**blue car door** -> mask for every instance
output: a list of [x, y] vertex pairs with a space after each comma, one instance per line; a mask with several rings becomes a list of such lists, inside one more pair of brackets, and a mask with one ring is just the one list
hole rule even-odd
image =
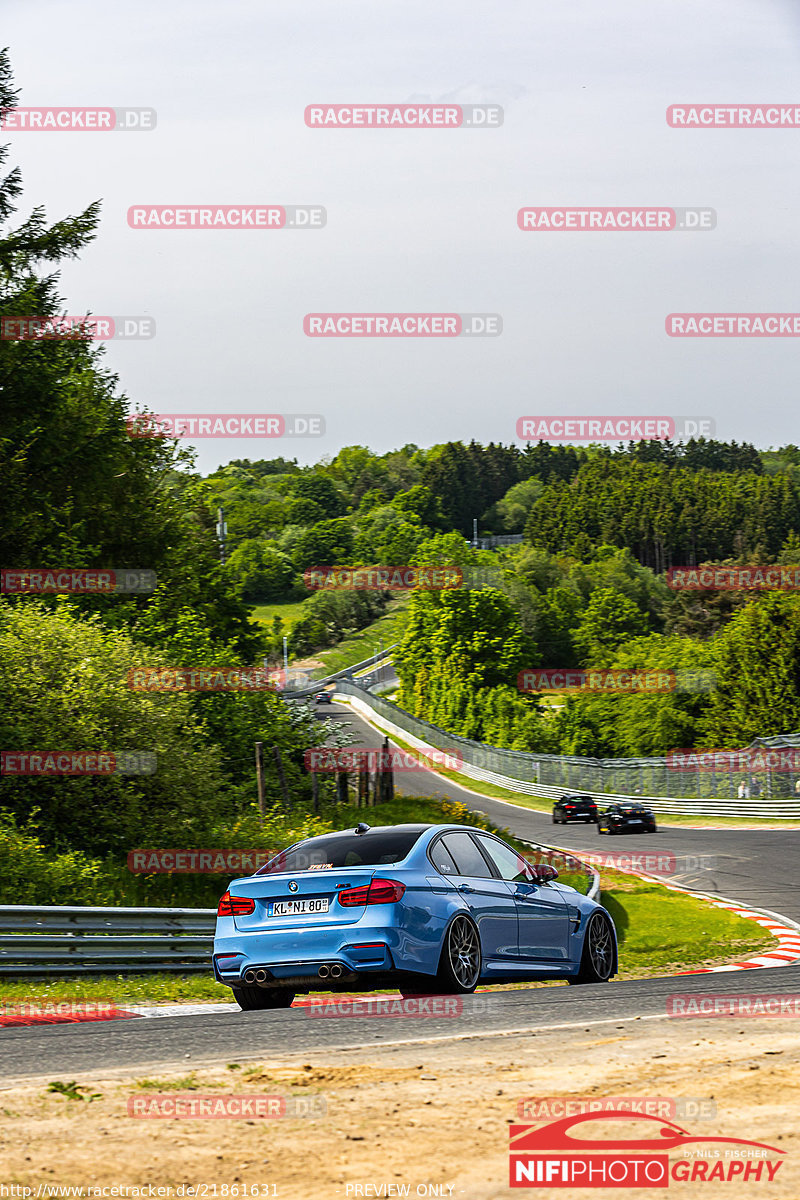
[[505, 962], [518, 957], [517, 906], [511, 884], [494, 876], [491, 868], [468, 832], [449, 832], [441, 840], [454, 862], [458, 872], [458, 876], [451, 876], [451, 882], [465, 901], [479, 930], [483, 958], [485, 962]]
[[568, 959], [569, 925], [569, 909], [563, 894], [551, 884], [536, 881], [521, 855], [503, 842], [493, 836], [475, 833], [475, 837], [503, 877], [513, 889], [518, 919], [518, 954], [520, 959], [563, 962]]

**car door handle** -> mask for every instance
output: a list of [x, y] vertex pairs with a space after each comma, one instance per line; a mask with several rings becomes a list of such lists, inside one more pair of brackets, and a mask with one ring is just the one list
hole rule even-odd
[[473, 893], [476, 891], [472, 886], [465, 883], [460, 884], [462, 885], [458, 885], [458, 890], [461, 892], [469, 893]]

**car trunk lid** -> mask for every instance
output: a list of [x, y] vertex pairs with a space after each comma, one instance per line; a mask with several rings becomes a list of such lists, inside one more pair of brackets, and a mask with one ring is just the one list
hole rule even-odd
[[255, 903], [254, 913], [234, 916], [236, 930], [247, 931], [295, 928], [301, 925], [324, 925], [354, 923], [363, 915], [366, 905], [342, 906], [337, 897], [344, 891], [368, 885], [378, 870], [374, 867], [361, 866], [290, 873], [272, 873], [235, 881], [229, 889], [232, 896], [251, 898]]

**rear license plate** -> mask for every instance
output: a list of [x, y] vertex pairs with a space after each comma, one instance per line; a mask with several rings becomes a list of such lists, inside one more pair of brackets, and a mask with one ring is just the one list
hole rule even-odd
[[325, 913], [329, 912], [329, 900], [325, 897], [315, 899], [288, 899], [284, 901], [274, 901], [269, 910], [269, 916], [306, 915]]
[[630, 819], [629, 823], [635, 825], [639, 825], [643, 822], [639, 819]]

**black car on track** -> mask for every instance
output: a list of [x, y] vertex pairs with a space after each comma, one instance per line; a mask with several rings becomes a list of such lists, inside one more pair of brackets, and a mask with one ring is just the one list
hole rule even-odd
[[587, 795], [565, 795], [553, 804], [552, 819], [554, 824], [565, 824], [571, 821], [582, 821], [588, 823], [594, 823], [597, 819], [597, 806], [592, 797]]
[[612, 804], [599, 812], [597, 820], [598, 834], [606, 833], [610, 835], [626, 832], [656, 833], [657, 829], [655, 814], [640, 803], [634, 801], [627, 803], [618, 803]]

